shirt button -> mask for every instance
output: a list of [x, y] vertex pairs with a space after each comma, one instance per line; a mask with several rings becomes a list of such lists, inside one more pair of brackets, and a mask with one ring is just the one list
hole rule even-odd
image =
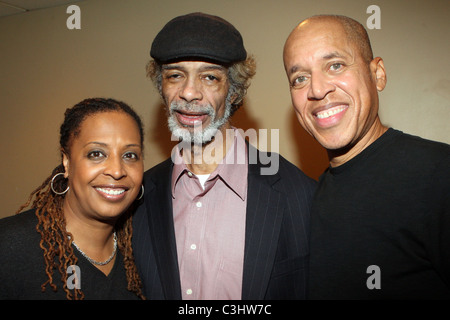
[[187, 289], [186, 292], [187, 295], [191, 295], [192, 293], [192, 289]]
[[197, 202], [196, 204], [197, 208], [198, 208], [202, 207], [202, 203], [201, 202]]
[[188, 171], [188, 173], [187, 173], [189, 177], [192, 177], [193, 176], [192, 172]]
[[193, 244], [189, 247], [193, 250], [195, 250], [197, 248], [196, 245], [197, 244]]

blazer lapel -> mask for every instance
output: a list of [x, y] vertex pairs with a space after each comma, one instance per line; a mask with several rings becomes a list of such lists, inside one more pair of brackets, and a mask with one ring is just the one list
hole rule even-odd
[[[281, 200], [281, 194], [272, 187], [279, 179], [279, 175], [261, 175], [261, 171], [262, 165], [259, 161], [255, 164], [249, 164], [248, 177], [248, 185], [245, 246], [242, 295], [242, 300], [258, 300], [263, 299], [269, 283], [270, 277], [276, 254], [277, 246], [285, 204]], [[248, 148], [253, 148], [250, 144]]]
[[[248, 184], [244, 262], [242, 296], [242, 300], [263, 300], [269, 283], [270, 277], [276, 254], [277, 246], [285, 204], [281, 200], [281, 193], [273, 187], [279, 179], [279, 175], [261, 175], [261, 170], [263, 166], [259, 161], [254, 164], [249, 164], [248, 175]], [[173, 218], [171, 190], [171, 177], [173, 165], [169, 158], [155, 176], [153, 180], [146, 183], [145, 187], [150, 189], [145, 197], [150, 234], [158, 270], [166, 299], [181, 300], [181, 292]], [[248, 148], [253, 148], [250, 144]]]
[[171, 176], [173, 165], [169, 158], [155, 176], [154, 181], [148, 184], [151, 189], [149, 192], [149, 196], [145, 198], [150, 232], [158, 270], [166, 299], [173, 300], [177, 300], [181, 299], [181, 287], [179, 275], [176, 244], [173, 218], [171, 188]]

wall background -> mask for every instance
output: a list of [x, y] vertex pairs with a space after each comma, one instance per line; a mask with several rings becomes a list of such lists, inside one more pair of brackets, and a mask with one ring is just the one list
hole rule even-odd
[[2, 155], [0, 161], [0, 217], [12, 215], [28, 196], [51, 172], [59, 162], [58, 136], [65, 109], [88, 97], [112, 97], [126, 102], [136, 109], [144, 120], [146, 133], [145, 168], [149, 168], [168, 157], [172, 146], [159, 96], [145, 75], [151, 41], [164, 24], [175, 16], [197, 11], [218, 15], [230, 21], [242, 33], [247, 51], [255, 55], [258, 67], [244, 106], [235, 115], [234, 124], [245, 129], [279, 129], [280, 153], [312, 177], [317, 178], [327, 165], [326, 152], [298, 125], [291, 103], [282, 61], [282, 49], [287, 36], [300, 20], [319, 13], [345, 14], [366, 25], [368, 5], [377, 4], [381, 9], [381, 29], [369, 30], [375, 56], [383, 56], [388, 76], [388, 86], [381, 94], [380, 116], [384, 123], [406, 132], [434, 140], [450, 143], [450, 132], [448, 121], [450, 114], [450, 69], [448, 59], [450, 48], [449, 0], [417, 0], [401, 1], [379, 0], [322, 0], [314, 1], [292, 0], [101, 0], [86, 0], [76, 3], [81, 9], [81, 30], [68, 30], [66, 26], [68, 15], [64, 6], [0, 18], [0, 146]]

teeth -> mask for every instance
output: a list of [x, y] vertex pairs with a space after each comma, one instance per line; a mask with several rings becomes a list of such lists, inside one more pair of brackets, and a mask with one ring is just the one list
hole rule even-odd
[[336, 114], [343, 111], [346, 107], [347, 106], [339, 106], [334, 108], [333, 108], [323, 111], [320, 112], [316, 114], [316, 117], [320, 119], [322, 119], [327, 118]]
[[109, 195], [119, 195], [126, 191], [123, 189], [111, 189], [99, 188], [95, 188], [101, 192], [105, 193]]

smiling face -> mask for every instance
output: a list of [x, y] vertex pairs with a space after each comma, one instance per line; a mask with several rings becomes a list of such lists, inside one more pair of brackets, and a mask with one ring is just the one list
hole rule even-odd
[[141, 190], [143, 171], [143, 159], [140, 134], [138, 126], [133, 118], [124, 112], [116, 111], [109, 111], [94, 114], [89, 116], [81, 123], [78, 135], [73, 137], [69, 149], [69, 155], [63, 154], [63, 162], [65, 169], [65, 175], [68, 179], [70, 188], [64, 199], [64, 215], [74, 215], [82, 219], [92, 219], [106, 221], [115, 220], [127, 209], [138, 196]]
[[168, 118], [169, 128], [174, 136], [185, 141], [190, 141], [196, 144], [204, 144], [209, 142], [219, 129], [223, 131], [230, 126], [228, 122], [231, 112], [231, 104], [227, 102], [229, 83], [227, 75], [227, 69], [223, 66], [211, 63], [199, 61], [182, 61], [170, 64], [164, 64], [162, 67], [162, 96], [168, 108]]
[[379, 58], [375, 58], [369, 64], [365, 61], [356, 45], [349, 40], [342, 25], [332, 20], [323, 19], [306, 21], [294, 30], [287, 40], [284, 51], [284, 63], [291, 89], [291, 98], [300, 123], [319, 143], [327, 149], [331, 159], [336, 152], [340, 153], [345, 150], [347, 160], [357, 154], [381, 135], [385, 131], [378, 117], [378, 90], [382, 91], [386, 82], [383, 61]]

